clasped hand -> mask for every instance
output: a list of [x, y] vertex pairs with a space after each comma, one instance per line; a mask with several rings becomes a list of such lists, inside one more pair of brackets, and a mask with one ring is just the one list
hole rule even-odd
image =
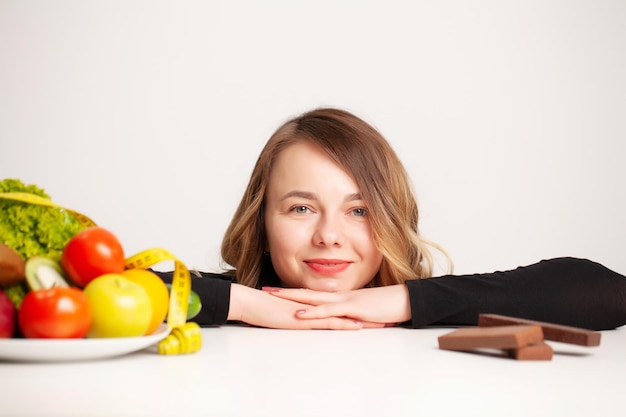
[[230, 308], [228, 319], [241, 321], [255, 326], [288, 329], [332, 329], [355, 330], [363, 328], [379, 328], [407, 321], [411, 318], [408, 290], [404, 284], [383, 287], [367, 288], [343, 292], [324, 292], [305, 289], [291, 289], [271, 287], [264, 287], [263, 291], [257, 290], [234, 283], [231, 288]]

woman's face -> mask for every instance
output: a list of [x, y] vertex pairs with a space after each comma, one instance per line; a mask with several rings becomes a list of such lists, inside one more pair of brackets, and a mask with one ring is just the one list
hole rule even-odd
[[362, 288], [377, 274], [382, 261], [382, 255], [374, 243], [367, 209], [354, 180], [333, 161], [318, 147], [305, 141], [299, 141], [287, 147], [278, 155], [270, 175], [265, 203], [265, 220], [267, 247], [275, 270], [285, 287], [305, 288], [333, 292]]

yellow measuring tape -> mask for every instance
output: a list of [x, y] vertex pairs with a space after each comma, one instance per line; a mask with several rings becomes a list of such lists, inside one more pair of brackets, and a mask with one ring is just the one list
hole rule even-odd
[[66, 211], [71, 215], [84, 227], [89, 227], [96, 226], [96, 223], [88, 217], [82, 214], [72, 210], [70, 210], [59, 205], [46, 198], [34, 194], [19, 192], [9, 192], [7, 193], [0, 193], [0, 198], [7, 199], [32, 204], [49, 207], [59, 208]]
[[191, 281], [190, 274], [185, 265], [168, 251], [161, 248], [153, 248], [141, 252], [126, 259], [126, 268], [146, 268], [162, 261], [173, 260], [175, 265], [174, 273], [172, 282], [167, 322], [172, 331], [158, 346], [159, 353], [164, 354], [191, 353], [201, 349], [201, 338], [198, 324], [192, 322], [186, 323], [186, 318], [188, 307], [188, 301], [191, 289]]
[[[167, 324], [171, 331], [169, 335], [158, 344], [158, 353], [168, 355], [197, 352], [201, 347], [200, 327], [194, 322], [186, 322], [189, 295], [191, 290], [191, 278], [188, 270], [185, 265], [168, 251], [161, 248], [152, 248], [129, 257], [125, 261], [126, 269], [137, 268], [146, 268], [163, 261], [174, 261], [175, 266], [170, 295]], [[78, 212], [63, 207], [45, 198], [30, 193], [10, 192], [8, 193], [0, 193], [0, 198], [12, 200], [25, 203], [57, 208], [64, 210], [74, 217], [84, 228], [96, 226], [95, 222], [88, 217]]]

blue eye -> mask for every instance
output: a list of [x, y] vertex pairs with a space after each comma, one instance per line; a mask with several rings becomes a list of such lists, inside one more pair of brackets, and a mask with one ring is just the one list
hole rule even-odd
[[309, 212], [310, 210], [308, 207], [304, 206], [296, 206], [292, 208], [291, 211], [297, 214], [305, 214]]
[[352, 210], [352, 214], [355, 216], [359, 217], [363, 217], [367, 215], [367, 210], [364, 208], [356, 208]]

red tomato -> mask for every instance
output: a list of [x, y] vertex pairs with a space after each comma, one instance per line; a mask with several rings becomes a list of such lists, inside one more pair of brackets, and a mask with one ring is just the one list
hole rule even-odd
[[125, 267], [125, 260], [123, 248], [116, 236], [106, 229], [99, 227], [90, 227], [79, 232], [70, 239], [64, 248], [61, 260], [61, 265], [73, 282], [80, 287], [84, 287], [92, 280], [99, 276], [109, 273], [121, 273]]
[[18, 311], [18, 324], [25, 338], [84, 338], [89, 329], [92, 321], [92, 316], [88, 301], [82, 290], [72, 287], [57, 287], [51, 289], [32, 291], [26, 294]]

